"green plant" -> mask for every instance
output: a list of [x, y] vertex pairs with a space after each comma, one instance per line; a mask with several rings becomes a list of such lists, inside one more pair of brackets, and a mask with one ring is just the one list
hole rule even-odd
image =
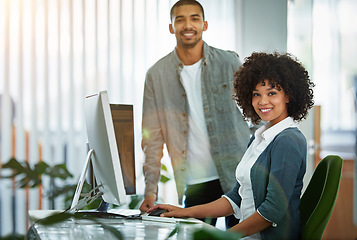
[[[22, 188], [28, 187], [31, 188], [39, 187], [43, 181], [43, 176], [49, 177], [50, 181], [50, 189], [45, 189], [46, 195], [51, 203], [56, 198], [60, 196], [65, 196], [65, 205], [66, 207], [70, 206], [76, 188], [76, 184], [68, 184], [69, 179], [73, 178], [73, 175], [67, 169], [65, 164], [59, 164], [51, 166], [44, 162], [37, 163], [32, 167], [26, 162], [18, 162], [15, 158], [11, 158], [8, 162], [3, 165], [1, 169], [8, 169], [12, 170], [10, 175], [1, 175], [1, 178], [15, 178], [17, 187]], [[79, 213], [62, 212], [40, 220], [36, 223], [45, 224], [54, 224], [68, 219], [69, 218], [81, 219], [85, 218], [102, 225], [102, 227], [108, 230], [118, 239], [123, 239], [122, 234], [117, 230], [109, 225], [102, 224], [101, 222], [94, 218], [84, 216]], [[197, 240], [206, 239], [221, 240], [240, 239], [240, 235], [215, 229], [202, 228], [193, 232], [193, 239]], [[128, 206], [131, 209], [137, 209], [143, 198], [143, 195], [133, 195]], [[160, 182], [166, 183], [172, 179], [165, 165], [162, 165], [161, 171]], [[23, 235], [13, 234], [0, 239], [24, 239]], [[92, 209], [97, 208], [100, 203], [100, 200], [96, 200], [84, 209]], [[180, 225], [177, 225], [175, 229], [171, 232], [167, 238], [169, 239], [180, 232]], [[91, 186], [85, 181], [82, 192], [88, 192], [91, 190]], [[60, 186], [55, 185], [55, 180], [60, 180], [64, 183]], [[32, 234], [30, 230], [27, 235]]]
[[[213, 240], [238, 240], [241, 238], [241, 234], [233, 232], [223, 231], [212, 227], [208, 227], [204, 226], [203, 228], [198, 229], [193, 232], [192, 237], [193, 240], [208, 240], [206, 239]], [[178, 235], [180, 234], [181, 228], [184, 224], [191, 224], [189, 223], [181, 223], [176, 226], [169, 234], [166, 239], [166, 240], [170, 240], [169, 239], [177, 234]]]
[[65, 164], [59, 164], [52, 166], [50, 166], [46, 163], [42, 161], [36, 164], [35, 164], [33, 168], [30, 166], [28, 162], [24, 162], [20, 163], [15, 158], [11, 158], [11, 159], [1, 167], [4, 169], [11, 169], [13, 174], [6, 176], [2, 176], [2, 178], [17, 178], [16, 184], [17, 182], [18, 187], [23, 188], [28, 187], [32, 188], [36, 187], [42, 183], [42, 175], [46, 175], [53, 179], [57, 178], [62, 180], [66, 180], [73, 177], [73, 175], [67, 169]]
[[[69, 178], [70, 179], [74, 177], [68, 170], [65, 164], [59, 164], [52, 166], [48, 165], [46, 162], [42, 161], [36, 164], [32, 167], [28, 162], [18, 162], [15, 158], [11, 158], [8, 162], [3, 165], [1, 169], [9, 169], [13, 172], [9, 175], [2, 175], [1, 178], [14, 178], [16, 181], [16, 185], [20, 188], [34, 188], [42, 185], [43, 180], [43, 176], [48, 176], [50, 181], [49, 185], [49, 189], [45, 189], [45, 193], [50, 203], [50, 207], [54, 209], [54, 200], [60, 196], [64, 196], [65, 208], [70, 206], [77, 185], [68, 183]], [[143, 195], [131, 195], [131, 201], [128, 206], [131, 209], [137, 209], [143, 198]], [[160, 182], [165, 183], [171, 180], [171, 177], [166, 166], [162, 163], [161, 171]], [[93, 209], [99, 207], [100, 202], [99, 198], [84, 209]], [[85, 182], [83, 186], [83, 192], [89, 192], [91, 189], [91, 185]], [[63, 183], [59, 185], [56, 183], [57, 179]]]
[[[57, 213], [49, 216], [45, 218], [37, 220], [35, 224], [47, 225], [47, 226], [65, 221], [71, 218], [76, 220], [83, 219], [89, 220], [93, 222], [94, 223], [101, 225], [102, 228], [109, 231], [116, 239], [120, 240], [124, 239], [124, 236], [115, 228], [107, 224], [102, 224], [101, 221], [94, 217], [92, 217], [83, 213], [79, 212], [74, 213], [70, 212], [60, 212], [62, 213]], [[26, 239], [36, 239], [36, 234], [34, 234], [33, 230], [31, 227], [27, 233], [27, 235]]]
[[166, 165], [162, 164], [161, 169], [161, 171], [160, 182], [165, 183], [171, 180], [171, 177], [170, 176], [167, 168]]
[[203, 228], [194, 232], [193, 237], [194, 240], [208, 240], [206, 239], [215, 240], [239, 240], [241, 237], [242, 236], [238, 233], [223, 231], [216, 229]]
[[[48, 165], [46, 162], [42, 161], [36, 164], [32, 167], [28, 162], [20, 162], [15, 159], [16, 158], [12, 158], [2, 166], [2, 169], [8, 169], [12, 170], [10, 175], [2, 175], [1, 178], [14, 178], [16, 182], [16, 186], [20, 188], [27, 188], [25, 187], [34, 188], [39, 187], [43, 182], [43, 177], [45, 176], [49, 177], [48, 189], [44, 189], [45, 191], [45, 195], [48, 199], [50, 208], [54, 209], [54, 200], [60, 196], [64, 196], [65, 202], [65, 208], [68, 208], [71, 204], [72, 199], [76, 188], [76, 184], [70, 183], [69, 179], [73, 178], [73, 176], [68, 170], [65, 164], [59, 164], [52, 166]], [[100, 200], [96, 200], [91, 204], [84, 209], [92, 209], [98, 207], [100, 203]], [[91, 187], [86, 181], [83, 186], [83, 192], [90, 192]]]

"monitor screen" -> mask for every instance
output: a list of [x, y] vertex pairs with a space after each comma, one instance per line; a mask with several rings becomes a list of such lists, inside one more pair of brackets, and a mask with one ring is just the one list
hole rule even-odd
[[114, 127], [117, 145], [118, 149], [122, 172], [126, 194], [129, 195], [136, 194], [136, 185], [135, 164], [134, 141], [134, 133], [133, 110], [133, 105], [114, 104], [110, 104], [111, 111]]
[[112, 115], [107, 92], [103, 91], [96, 94], [87, 96], [85, 100], [85, 117], [89, 147], [89, 148], [93, 150], [91, 161], [93, 168], [93, 173], [95, 177], [96, 184], [100, 186], [99, 190], [103, 193], [102, 197], [105, 202], [117, 205], [121, 205], [126, 204], [126, 194], [118, 149]]

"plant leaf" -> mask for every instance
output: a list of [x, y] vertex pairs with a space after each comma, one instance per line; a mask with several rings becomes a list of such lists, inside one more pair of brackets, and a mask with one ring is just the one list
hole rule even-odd
[[165, 171], [166, 173], [168, 170], [165, 164], [162, 164], [161, 166], [161, 170]]
[[35, 168], [35, 172], [39, 175], [41, 175], [46, 172], [46, 171], [49, 167], [50, 166], [46, 163], [42, 161], [38, 163], [37, 163], [34, 168]]
[[161, 175], [160, 178], [160, 182], [165, 183], [169, 181], [171, 179], [163, 175]]
[[74, 214], [66, 212], [60, 212], [62, 213], [57, 213], [42, 219], [40, 219], [35, 223], [38, 223], [44, 225], [49, 225], [61, 222], [67, 220], [69, 218], [74, 216]]
[[113, 227], [109, 225], [102, 224], [101, 226], [105, 229], [109, 230], [117, 239], [122, 240], [124, 239], [124, 237], [121, 233], [120, 231]]
[[55, 198], [61, 195], [69, 193], [69, 192], [74, 193], [76, 188], [76, 185], [65, 185], [62, 187], [54, 187], [50, 193], [47, 194], [54, 198]]
[[179, 232], [179, 225], [178, 223], [175, 227], [170, 233], [166, 239], [167, 240]]
[[215, 240], [239, 240], [241, 237], [242, 236], [238, 233], [223, 231], [217, 229], [201, 228], [203, 229], [196, 230], [193, 234], [193, 239], [196, 240], [208, 240], [206, 239]]
[[2, 168], [5, 169], [12, 169], [13, 171], [14, 172], [10, 175], [8, 176], [4, 176], [3, 174], [2, 178], [11, 178], [16, 176], [25, 172], [25, 170], [21, 163], [18, 162], [15, 158], [11, 158], [8, 162], [2, 165]]
[[143, 199], [143, 195], [133, 195], [132, 197], [131, 195], [131, 200], [128, 206], [129, 209], [136, 209], [139, 204]]
[[63, 180], [66, 180], [68, 178], [72, 178], [73, 176], [68, 170], [65, 164], [59, 164], [49, 168], [46, 172], [45, 174], [53, 178], [59, 178]]

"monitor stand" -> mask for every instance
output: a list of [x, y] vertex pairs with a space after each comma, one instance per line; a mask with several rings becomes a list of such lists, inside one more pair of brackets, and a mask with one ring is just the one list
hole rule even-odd
[[[86, 194], [89, 195], [93, 195], [91, 196], [86, 196], [83, 200], [79, 200], [82, 190], [89, 164], [90, 164], [92, 155], [93, 155], [94, 150], [90, 149], [88, 152], [85, 163], [78, 182], [74, 196], [72, 202], [70, 209], [67, 211], [74, 212], [75, 212], [81, 209], [86, 206], [89, 202], [93, 201], [102, 195], [102, 193], [97, 191], [101, 186], [100, 185], [95, 188], [91, 190], [90, 194]], [[101, 211], [106, 211], [107, 209], [108, 204], [107, 203], [103, 201], [101, 204], [101, 209], [97, 209]]]

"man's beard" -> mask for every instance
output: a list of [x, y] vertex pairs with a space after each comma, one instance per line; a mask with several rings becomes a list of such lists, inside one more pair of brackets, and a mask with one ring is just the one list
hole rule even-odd
[[201, 37], [197, 39], [192, 43], [185, 43], [184, 41], [180, 40], [179, 41], [180, 45], [184, 47], [185, 48], [194, 48], [197, 44], [199, 42], [202, 40], [202, 37]]

